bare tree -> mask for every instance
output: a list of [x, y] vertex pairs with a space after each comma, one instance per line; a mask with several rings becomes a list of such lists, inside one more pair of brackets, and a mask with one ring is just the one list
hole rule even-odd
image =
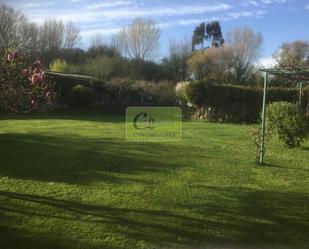
[[19, 34], [19, 30], [21, 26], [21, 24], [26, 22], [26, 20], [24, 16], [14, 9], [3, 4], [1, 5], [0, 6], [0, 51], [4, 52], [3, 51], [8, 49], [9, 48], [18, 48], [21, 44], [21, 40]]
[[244, 27], [246, 28], [237, 28], [228, 34], [228, 46], [233, 49], [233, 62], [232, 66], [237, 83], [243, 83], [249, 78], [251, 74], [253, 69], [253, 65], [260, 55], [261, 48], [263, 40], [261, 33], [254, 33], [250, 28]]
[[65, 27], [64, 42], [64, 48], [72, 49], [72, 48], [76, 47], [79, 43], [81, 39], [80, 30], [72, 21], [68, 21]]
[[308, 66], [309, 64], [309, 43], [308, 41], [304, 41], [298, 40], [300, 41], [296, 41], [288, 43], [284, 43], [275, 54], [274, 57], [278, 63], [279, 67], [287, 67], [304, 66]]
[[46, 51], [46, 50], [53, 51], [59, 51], [63, 44], [64, 38], [64, 26], [62, 22], [63, 21], [52, 20], [48, 20], [43, 23], [43, 24], [40, 29], [40, 40], [41, 50]]
[[169, 58], [168, 58], [172, 73], [174, 74], [174, 78], [178, 81], [181, 80], [185, 80], [187, 76], [187, 61], [191, 54], [192, 54], [191, 49], [191, 44], [189, 40], [187, 39], [183, 39], [185, 40], [178, 41], [175, 39], [171, 39], [169, 43]]
[[92, 35], [90, 42], [91, 43], [90, 47], [99, 47], [104, 45], [105, 43], [104, 44], [104, 39], [103, 35], [99, 33], [96, 33]]
[[129, 57], [129, 58], [141, 60], [151, 60], [157, 57], [159, 48], [160, 29], [158, 28], [153, 20], [137, 18], [133, 20], [132, 24], [127, 27], [123, 28], [115, 37], [116, 41], [114, 41], [117, 45], [119, 50], [123, 52], [124, 55]]
[[39, 29], [38, 24], [25, 22], [21, 27], [20, 34], [22, 42], [22, 47], [21, 49], [25, 54], [35, 56], [38, 50], [39, 33]]
[[116, 34], [112, 36], [111, 43], [111, 47], [120, 55], [121, 55], [125, 56], [126, 52], [126, 44], [124, 35], [123, 30], [121, 30]]

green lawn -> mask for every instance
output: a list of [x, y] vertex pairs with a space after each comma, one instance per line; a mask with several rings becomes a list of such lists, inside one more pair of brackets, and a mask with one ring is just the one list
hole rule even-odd
[[266, 159], [268, 165], [262, 168], [255, 164], [255, 147], [249, 134], [250, 126], [242, 125], [208, 123], [199, 121], [183, 122], [183, 140], [179, 142], [125, 142], [125, 119], [119, 116], [95, 115], [55, 115], [46, 116], [0, 116], [0, 248], [7, 249], [17, 248], [24, 249], [48, 248], [57, 249], [86, 248], [134, 249], [163, 248], [202, 248], [219, 243], [226, 243], [232, 245], [270, 245], [287, 246], [293, 249], [309, 248], [309, 142], [297, 149], [287, 149], [275, 142], [268, 143]]

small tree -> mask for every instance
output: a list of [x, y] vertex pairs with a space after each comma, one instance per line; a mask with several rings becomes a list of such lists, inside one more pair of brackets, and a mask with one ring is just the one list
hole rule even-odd
[[50, 82], [46, 80], [41, 62], [38, 60], [29, 67], [27, 69], [23, 58], [17, 51], [13, 51], [0, 61], [0, 109], [10, 112], [28, 112], [34, 110], [43, 111], [52, 107], [52, 101], [55, 95], [53, 88]]
[[308, 66], [309, 64], [309, 43], [308, 41], [304, 41], [298, 40], [299, 41], [295, 41], [288, 43], [283, 43], [279, 49], [274, 55], [274, 57], [276, 60], [279, 66], [283, 68], [286, 67], [304, 66]]
[[267, 126], [269, 130], [273, 131], [278, 137], [282, 141], [289, 147], [295, 147], [300, 145], [304, 138], [308, 135], [309, 131], [308, 121], [308, 117], [305, 117], [299, 110], [298, 105], [286, 102], [276, 102], [268, 106], [266, 116], [267, 114]]

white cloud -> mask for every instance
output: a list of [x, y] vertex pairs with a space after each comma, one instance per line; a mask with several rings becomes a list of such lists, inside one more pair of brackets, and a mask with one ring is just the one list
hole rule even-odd
[[289, 1], [292, 1], [290, 0], [248, 0], [242, 4], [242, 6], [247, 7], [262, 7], [266, 5], [275, 4], [283, 4]]
[[[118, 8], [112, 8], [107, 10], [102, 7], [105, 6], [111, 6], [112, 2], [105, 2], [100, 5], [103, 9], [95, 9], [93, 5], [88, 6], [88, 10], [81, 12], [69, 10], [44, 10], [41, 12], [26, 11], [27, 16], [32, 20], [37, 22], [41, 22], [45, 19], [52, 18], [60, 19], [65, 21], [70, 20], [79, 24], [82, 24], [94, 22], [98, 22], [99, 19], [101, 23], [108, 21], [124, 20], [128, 20], [136, 17], [151, 18], [172, 17], [203, 14], [214, 12], [224, 11], [228, 10], [232, 8], [232, 6], [224, 3], [209, 4], [203, 5], [191, 5], [189, 6], [183, 5], [172, 7], [152, 7], [125, 6]], [[115, 4], [122, 4], [132, 2], [132, 1], [119, 0], [112, 3]]]
[[248, 1], [243, 4], [242, 5], [242, 6], [247, 7], [253, 7], [251, 6], [256, 7], [260, 6], [261, 3], [257, 1], [253, 0], [249, 0], [251, 1]]
[[160, 28], [165, 28], [178, 25], [183, 26], [195, 25], [206, 21], [208, 22], [216, 20], [221, 21], [228, 21], [240, 18], [247, 18], [251, 17], [259, 19], [267, 13], [266, 11], [258, 11], [252, 12], [247, 11], [243, 12], [238, 12], [228, 13], [216, 16], [207, 17], [207, 19], [203, 18], [202, 19], [198, 18], [194, 18], [184, 19], [184, 18], [176, 20], [164, 22], [162, 22], [158, 24]]
[[260, 68], [270, 68], [274, 67], [277, 63], [275, 59], [274, 58], [270, 56], [271, 57], [264, 57], [260, 58], [258, 62], [257, 61], [255, 65]]
[[280, 4], [285, 3], [289, 1], [290, 0], [260, 0], [262, 3], [267, 4], [277, 4], [275, 3]]
[[96, 28], [94, 29], [88, 29], [84, 31], [81, 32], [81, 35], [87, 37], [97, 34], [101, 34], [106, 36], [111, 35], [116, 33], [121, 29], [119, 28]]
[[101, 2], [89, 5], [86, 8], [91, 10], [96, 9], [104, 8], [117, 7], [122, 6], [133, 5], [134, 3], [133, 1], [125, 0], [121, 0], [117, 1], [113, 1]]
[[242, 12], [228, 13], [228, 16], [234, 19], [241, 17], [250, 17], [254, 15], [254, 13], [249, 11], [244, 11]]

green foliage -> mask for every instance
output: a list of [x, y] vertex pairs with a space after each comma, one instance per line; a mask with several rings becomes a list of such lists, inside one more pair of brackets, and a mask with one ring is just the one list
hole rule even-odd
[[191, 103], [199, 107], [205, 104], [206, 103], [206, 99], [205, 98], [208, 91], [207, 90], [207, 83], [204, 81], [196, 81], [192, 82], [186, 86], [185, 91], [186, 96], [190, 103]]
[[215, 47], [217, 48], [223, 45], [225, 41], [224, 40], [222, 32], [220, 23], [217, 21], [212, 21], [206, 25], [206, 37], [204, 37], [208, 40], [211, 40], [211, 47]]
[[121, 77], [125, 76], [125, 71], [126, 65], [125, 61], [118, 57], [111, 57], [104, 55], [102, 55], [95, 58], [87, 60], [86, 64], [81, 65], [81, 71], [83, 74], [93, 76], [100, 79], [105, 80], [111, 79], [117, 77]]
[[50, 70], [58, 72], [69, 73], [75, 73], [87, 75], [103, 80], [110, 80], [116, 78], [129, 78], [133, 80], [144, 80], [155, 81], [157, 82], [165, 78], [166, 73], [165, 72], [163, 66], [151, 61], [129, 60], [116, 56], [111, 57], [111, 56], [102, 54], [98, 56], [87, 59], [85, 63], [81, 64], [73, 64], [61, 59], [57, 59], [53, 61], [50, 65]]
[[70, 106], [79, 108], [79, 109], [87, 107], [96, 101], [96, 97], [95, 93], [93, 89], [85, 86], [83, 85], [76, 85], [70, 90], [68, 99], [69, 101]]
[[59, 59], [54, 59], [49, 66], [50, 70], [52, 71], [66, 73], [78, 73], [80, 69], [79, 66], [69, 63], [68, 64], [65, 60]]
[[202, 49], [204, 46], [204, 44], [206, 32], [205, 28], [206, 26], [205, 22], [202, 22], [201, 24], [196, 27], [193, 33], [192, 40], [192, 49], [194, 50], [196, 45], [198, 45], [202, 44]]
[[[260, 117], [262, 102], [263, 89], [250, 87], [231, 85], [219, 85], [204, 81], [191, 81], [186, 88], [186, 97], [189, 103], [193, 104], [198, 108], [203, 107], [211, 107], [215, 113], [212, 115], [214, 120], [218, 120], [234, 122], [256, 122]], [[298, 98], [298, 89], [278, 88], [269, 88], [267, 94], [267, 99], [268, 103], [280, 101], [296, 102]], [[302, 107], [305, 108], [308, 103], [308, 93], [304, 92]]]
[[234, 81], [234, 78], [232, 72], [234, 71], [231, 69], [233, 62], [233, 49], [227, 46], [219, 48], [210, 48], [206, 50], [199, 51], [195, 51], [192, 55], [188, 60], [187, 63], [189, 71], [197, 80], [206, 80], [222, 84], [226, 83], [230, 83]]
[[278, 137], [282, 141], [289, 147], [299, 146], [303, 139], [308, 135], [309, 131], [308, 117], [305, 117], [299, 110], [298, 105], [286, 102], [276, 102], [271, 104], [267, 108], [267, 123], [268, 129], [274, 132]]
[[107, 98], [106, 101], [115, 104], [113, 105], [122, 104], [139, 105], [143, 104], [152, 105], [175, 105], [176, 101], [174, 86], [171, 82], [164, 81], [157, 83], [145, 81], [136, 81], [128, 79], [115, 79], [105, 84], [107, 88], [105, 92]]

